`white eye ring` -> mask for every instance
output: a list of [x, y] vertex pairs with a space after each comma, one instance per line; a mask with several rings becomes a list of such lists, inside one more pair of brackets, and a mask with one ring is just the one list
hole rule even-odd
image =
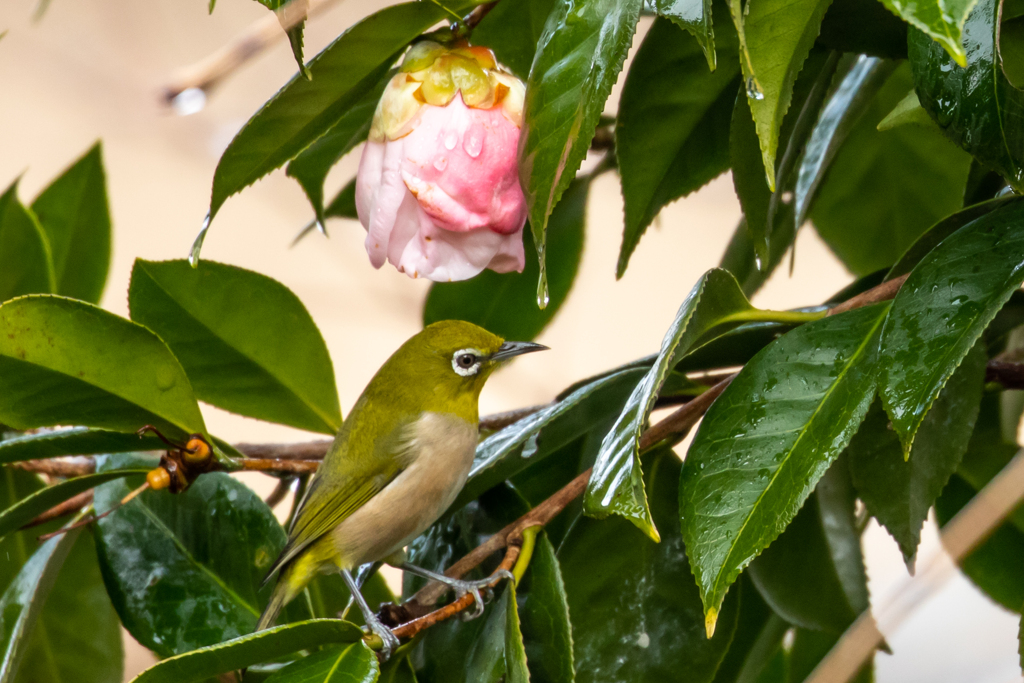
[[[480, 367], [483, 354], [479, 350], [471, 348], [457, 350], [453, 355], [452, 360], [452, 366], [454, 371], [461, 376], [468, 377], [476, 374]], [[469, 366], [462, 365], [459, 361], [467, 356], [471, 356], [476, 360]]]

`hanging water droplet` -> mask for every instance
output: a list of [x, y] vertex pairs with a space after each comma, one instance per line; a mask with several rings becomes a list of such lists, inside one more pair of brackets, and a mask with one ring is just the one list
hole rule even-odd
[[473, 126], [464, 139], [464, 148], [467, 154], [476, 159], [481, 153], [483, 144], [483, 130], [478, 126]]
[[748, 98], [760, 101], [764, 99], [764, 93], [760, 85], [754, 76], [750, 76], [746, 80], [745, 84], [746, 94]]
[[755, 264], [756, 268], [759, 272], [763, 270], [763, 264], [760, 255], [755, 253], [754, 260], [755, 258]]
[[545, 309], [549, 302], [549, 293], [546, 273], [543, 268], [538, 282], [537, 295], [537, 304], [540, 309]]
[[447, 166], [447, 157], [439, 156], [434, 160], [433, 167], [439, 171], [444, 171]]
[[324, 224], [319, 220], [319, 219], [315, 220], [315, 225], [318, 231], [325, 237], [329, 237]]
[[188, 259], [190, 265], [193, 269], [198, 267], [200, 254], [203, 244], [211, 222], [211, 215], [208, 213], [205, 218], [200, 232], [196, 238], [191, 248]]
[[451, 131], [444, 137], [444, 144], [445, 148], [449, 150], [453, 150], [456, 146], [458, 142], [458, 137], [457, 132]]
[[192, 87], [184, 90], [177, 94], [171, 101], [171, 106], [175, 113], [180, 116], [188, 116], [199, 112], [203, 110], [207, 101], [207, 97], [205, 91], [200, 88]]

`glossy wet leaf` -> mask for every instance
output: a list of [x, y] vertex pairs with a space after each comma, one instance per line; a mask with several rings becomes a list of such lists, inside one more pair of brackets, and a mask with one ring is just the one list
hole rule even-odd
[[526, 581], [526, 596], [520, 612], [522, 637], [525, 647], [525, 656], [528, 663], [531, 683], [574, 683], [574, 663], [572, 633], [565, 586], [559, 562], [554, 549], [546, 533], [538, 534]]
[[806, 143], [806, 149], [799, 165], [794, 193], [795, 224], [800, 227], [805, 222], [819, 186], [838, 152], [842, 147], [852, 129], [868, 107], [872, 99], [894, 68], [891, 62], [874, 57], [859, 56], [843, 76], [826, 102]]
[[0, 442], [0, 464], [16, 462], [33, 459], [41, 459], [72, 455], [89, 455], [137, 451], [158, 450], [165, 448], [165, 444], [155, 436], [138, 437], [138, 435], [99, 429], [77, 428], [69, 428], [21, 435]]
[[850, 131], [820, 186], [810, 216], [818, 232], [843, 263], [858, 276], [892, 265], [926, 229], [959, 209], [970, 164], [969, 156], [929, 129], [916, 126], [902, 126], [886, 131], [876, 130], [877, 125], [913, 87], [909, 66], [904, 65], [892, 74], [871, 101], [866, 110]]
[[550, 217], [548, 227], [547, 261], [550, 267], [549, 289], [550, 299], [546, 309], [537, 308], [536, 287], [539, 269], [532, 233], [527, 226], [523, 238], [526, 259], [523, 272], [500, 274], [488, 269], [470, 280], [433, 284], [424, 305], [423, 318], [424, 326], [441, 320], [458, 319], [472, 322], [506, 339], [528, 341], [536, 338], [555, 316], [570, 293], [579, 267], [583, 249], [586, 206], [590, 182], [582, 178], [571, 185]]
[[334, 683], [342, 681], [346, 683], [374, 683], [378, 678], [380, 671], [376, 655], [361, 640], [342, 646], [331, 646], [306, 656], [291, 664], [267, 678], [267, 683]]
[[[711, 0], [655, 0], [654, 7], [659, 16], [669, 19], [678, 26], [691, 34], [699, 45], [706, 59], [710, 71], [715, 71], [717, 67], [716, 42]], [[718, 48], [722, 47], [722, 41], [719, 40]], [[725, 63], [731, 55], [726, 55]], [[721, 28], [719, 35], [721, 39]]]
[[923, 524], [932, 505], [957, 467], [967, 448], [978, 414], [985, 369], [986, 354], [979, 344], [964, 360], [927, 414], [911, 450], [909, 460], [904, 461], [902, 448], [895, 432], [890, 429], [888, 417], [877, 402], [848, 447], [851, 472], [859, 495], [869, 510], [897, 541], [908, 564], [915, 558]]
[[942, 47], [920, 32], [912, 31], [908, 40], [908, 53], [913, 70], [915, 87], [922, 105], [950, 138], [984, 164], [1002, 174], [1018, 190], [1024, 187], [1024, 129], [1015, 124], [1024, 113], [1024, 94], [1009, 83], [1000, 67], [996, 46], [997, 18], [999, 3], [994, 0], [978, 0], [964, 25], [963, 43], [967, 57], [966, 68], [959, 68]]
[[47, 237], [52, 256], [55, 280], [54, 293], [98, 304], [106, 282], [110, 262], [111, 236], [111, 225], [101, 147], [98, 142], [83, 156], [47, 186], [32, 203], [31, 207]]
[[324, 207], [324, 182], [331, 168], [344, 156], [366, 140], [375, 110], [388, 79], [384, 78], [347, 110], [338, 122], [333, 125], [325, 134], [296, 156], [287, 166], [287, 175], [296, 179], [302, 187], [314, 210], [315, 218], [322, 223], [327, 219]]
[[[273, 586], [260, 584], [285, 543], [285, 535], [270, 509], [248, 487], [223, 473], [209, 473], [200, 477], [181, 495], [164, 491], [147, 491], [97, 523], [97, 547], [106, 587], [126, 629], [143, 645], [165, 657], [218, 643], [252, 632]], [[101, 512], [109, 510], [141, 481], [135, 478], [107, 483], [95, 489], [94, 507]], [[130, 456], [110, 456], [99, 471], [133, 461]]]
[[882, 376], [880, 395], [906, 453], [927, 412], [942, 388], [1002, 306], [1024, 279], [1024, 204], [1014, 203], [996, 209], [968, 224], [944, 240], [919, 263], [901, 288], [894, 301], [880, 339]]
[[147, 424], [155, 425], [171, 438], [206, 430], [187, 376], [167, 345], [147, 328], [83, 302], [51, 296], [36, 296], [10, 301], [0, 307], [0, 422], [22, 429], [61, 425], [79, 425], [132, 432]]
[[149, 468], [136, 468], [120, 471], [110, 471], [79, 476], [52, 484], [20, 500], [16, 503], [0, 512], [0, 539], [12, 533], [44, 512], [82, 492], [86, 491], [105, 482], [135, 474], [145, 474]]
[[844, 461], [839, 461], [827, 471], [812, 494], [786, 529], [749, 567], [750, 576], [767, 603], [788, 622], [801, 627], [841, 635], [868, 605], [867, 581], [854, 514], [855, 496]]
[[[946, 59], [962, 67], [970, 65], [967, 55], [971, 55], [970, 27], [964, 25], [970, 11], [977, 6], [973, 0], [882, 0], [883, 4], [895, 14], [920, 31], [919, 37], [915, 36], [912, 41], [927, 41], [934, 44], [933, 51], [943, 52]], [[911, 34], [919, 33], [912, 30]]]
[[36, 549], [11, 582], [0, 597], [0, 680], [4, 683], [15, 681], [19, 669], [23, 662], [32, 638], [32, 634], [44, 605], [55, 583], [61, 567], [82, 531], [78, 529], [57, 536], [47, 541]]
[[558, 0], [540, 38], [527, 85], [524, 115], [519, 144], [519, 174], [529, 210], [529, 217], [540, 264], [539, 299], [546, 297], [546, 235], [548, 219], [563, 193], [567, 190], [588, 150], [598, 121], [630, 46], [643, 0]]
[[210, 677], [244, 668], [255, 664], [319, 646], [347, 643], [357, 643], [362, 637], [362, 631], [352, 623], [335, 619], [314, 619], [265, 630], [168, 658], [154, 665], [133, 679], [131, 683], [190, 683], [194, 681], [203, 681]]
[[584, 497], [584, 509], [587, 515], [601, 518], [611, 514], [623, 516], [656, 541], [660, 536], [651, 518], [645, 493], [639, 455], [639, 440], [660, 389], [673, 365], [684, 356], [711, 330], [718, 328], [718, 334], [738, 325], [743, 321], [738, 315], [754, 310], [731, 274], [721, 269], [711, 269], [698, 281], [682, 304], [664, 338], [657, 360], [631, 394], [618, 420], [604, 440]]
[[819, 31], [820, 24], [831, 0], [768, 0], [750, 3], [740, 11], [740, 0], [730, 0], [729, 6], [737, 31], [741, 34], [740, 59], [750, 112], [755, 123], [764, 168], [770, 190], [775, 191], [776, 159], [781, 125], [791, 104], [794, 85]]
[[0, 302], [27, 294], [38, 293], [49, 293], [55, 291], [56, 283], [49, 243], [44, 231], [35, 216], [20, 203], [17, 196], [17, 181], [0, 196]]
[[680, 482], [679, 496], [683, 535], [709, 620], [714, 620], [727, 590], [741, 570], [784, 530], [819, 480], [856, 431], [873, 398], [876, 384], [874, 351], [887, 303], [852, 311], [800, 326], [764, 349], [746, 365], [705, 415], [688, 453]]
[[613, 680], [650, 681], [683, 680], [695, 683], [711, 681], [729, 646], [737, 621], [739, 605], [731, 601], [724, 607], [715, 637], [707, 639], [699, 594], [688, 575], [688, 555], [676, 527], [678, 460], [669, 452], [663, 451], [655, 461], [645, 459], [645, 476], [655, 522], [664, 530], [660, 544], [635, 533], [627, 522], [621, 519], [595, 520], [581, 517], [570, 531], [558, 550], [571, 615], [576, 666], [576, 682], [585, 683]]
[[95, 549], [90, 535], [84, 534], [78, 537], [62, 566], [31, 632], [22, 661], [14, 681], [18, 683], [119, 683], [123, 680], [123, 662], [124, 656], [120, 623], [107, 595], [97, 565]]
[[[719, 68], [709, 73], [703, 66], [704, 56], [699, 46], [684, 36], [679, 28], [667, 19], [657, 19], [650, 29], [635, 57], [626, 79], [616, 121], [616, 151], [625, 206], [625, 225], [617, 269], [618, 278], [624, 274], [630, 257], [647, 228], [665, 205], [698, 189], [728, 169], [729, 112], [733, 109], [739, 74], [734, 33], [724, 31], [723, 60]], [[690, 0], [659, 3], [702, 12], [703, 2]]]
[[471, 36], [473, 44], [486, 46], [494, 52], [498, 62], [504, 65], [523, 81], [527, 80], [537, 47], [543, 33], [546, 21], [555, 6], [555, 0], [519, 0], [513, 3], [497, 3], [494, 7], [474, 29]]
[[489, 436], [479, 444], [468, 480], [451, 509], [457, 509], [485, 491], [547, 457], [577, 438], [593, 430], [594, 425], [620, 413], [624, 403], [642, 376], [642, 368], [626, 368], [583, 384], [551, 405]]
[[210, 213], [214, 217], [226, 199], [288, 161], [329, 130], [378, 83], [387, 69], [409, 42], [436, 23], [447, 18], [446, 13], [438, 4], [411, 2], [385, 8], [352, 26], [309, 62], [310, 81], [298, 73], [251, 118], [231, 142], [219, 161], [214, 177]]
[[968, 207], [938, 222], [921, 235], [906, 251], [886, 275], [886, 281], [908, 273], [927, 256], [929, 252], [945, 239], [966, 225], [998, 208], [1021, 202], [1024, 198], [1012, 196], [1004, 198], [992, 200]]
[[321, 333], [300, 300], [284, 285], [262, 274], [207, 260], [195, 270], [184, 260], [153, 262], [136, 259], [128, 298], [132, 319], [151, 328], [165, 340], [189, 374], [198, 399], [239, 414], [333, 435], [342, 423], [331, 360]]

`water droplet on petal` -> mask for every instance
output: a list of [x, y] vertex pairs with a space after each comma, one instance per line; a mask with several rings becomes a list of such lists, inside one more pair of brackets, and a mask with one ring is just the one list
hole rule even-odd
[[449, 150], [453, 150], [456, 146], [458, 142], [458, 137], [457, 132], [451, 131], [444, 137], [444, 144], [445, 148]]
[[435, 160], [433, 164], [434, 168], [440, 171], [444, 171], [447, 166], [447, 158], [443, 156], [438, 156]]
[[480, 126], [473, 126], [465, 137], [464, 144], [464, 149], [469, 156], [476, 158], [480, 155], [483, 145], [484, 132]]

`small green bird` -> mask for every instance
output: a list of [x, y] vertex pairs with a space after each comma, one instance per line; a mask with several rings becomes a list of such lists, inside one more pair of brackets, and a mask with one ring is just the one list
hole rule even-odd
[[268, 629], [284, 605], [297, 596], [318, 572], [334, 570], [341, 573], [371, 630], [383, 639], [385, 657], [399, 644], [395, 635], [376, 618], [361, 595], [350, 571], [362, 565], [383, 560], [404, 570], [448, 583], [459, 593], [473, 592], [478, 598], [483, 582], [454, 580], [405, 563], [401, 550], [440, 517], [457, 495], [467, 479], [478, 439], [478, 398], [487, 379], [503, 360], [548, 347], [528, 342], [508, 342], [473, 324], [460, 321], [444, 321], [432, 324], [403, 344], [380, 368], [353, 407], [307, 489], [289, 529], [287, 544], [267, 577], [280, 570], [280, 577], [256, 630]]

